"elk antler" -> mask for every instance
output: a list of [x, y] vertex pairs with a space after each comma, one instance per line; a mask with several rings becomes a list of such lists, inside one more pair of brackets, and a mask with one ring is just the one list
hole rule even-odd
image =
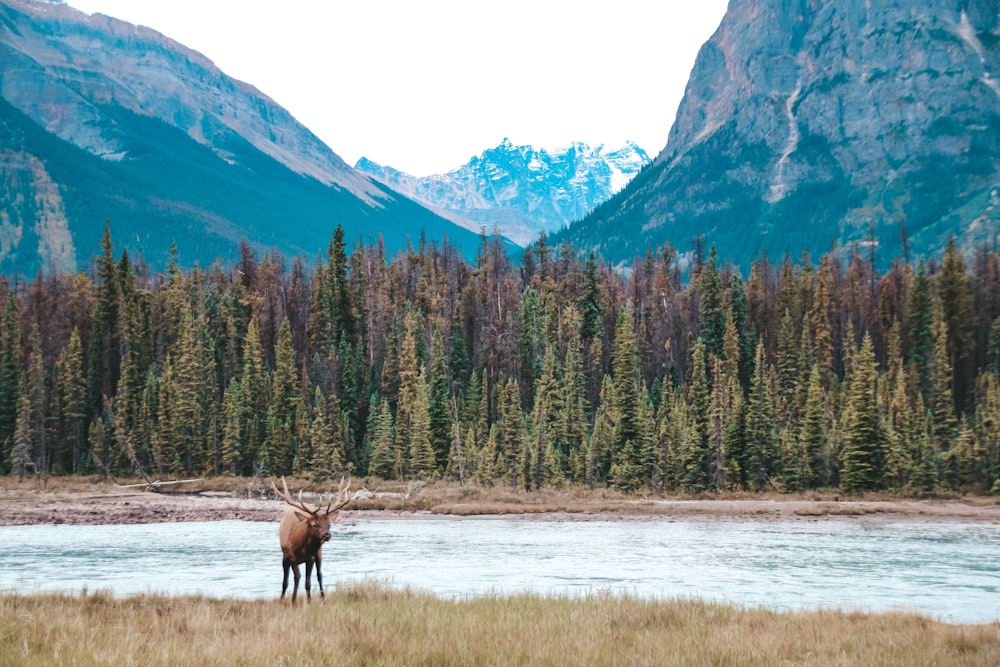
[[297, 501], [292, 497], [287, 488], [287, 484], [283, 475], [282, 480], [284, 492], [280, 491], [279, 492], [272, 479], [271, 484], [272, 489], [277, 496], [285, 501], [288, 505], [312, 515], [316, 514], [319, 510], [308, 507], [301, 499], [301, 492], [298, 501]]
[[325, 512], [328, 515], [336, 512], [343, 508], [350, 500], [348, 493], [350, 486], [351, 478], [343, 479], [343, 477], [339, 486], [336, 505], [330, 507], [333, 503], [332, 498]]

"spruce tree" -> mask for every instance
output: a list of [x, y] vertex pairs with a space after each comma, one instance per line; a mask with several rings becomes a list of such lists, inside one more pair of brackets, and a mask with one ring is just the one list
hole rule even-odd
[[32, 451], [35, 445], [33, 432], [31, 411], [27, 401], [22, 400], [17, 414], [16, 427], [12, 442], [13, 446], [10, 454], [11, 468], [12, 472], [18, 475], [18, 481], [22, 483], [26, 473], [32, 464]]
[[828, 455], [826, 451], [826, 412], [824, 392], [821, 382], [818, 365], [814, 363], [811, 368], [809, 377], [806, 403], [804, 408], [799, 437], [807, 464], [806, 476], [802, 481], [804, 488], [818, 488], [828, 484], [830, 477]]
[[409, 429], [408, 466], [409, 475], [416, 479], [429, 479], [435, 476], [437, 468], [437, 460], [430, 438], [430, 417], [429, 390], [423, 368], [421, 367], [413, 387]]
[[65, 427], [66, 448], [69, 452], [70, 467], [69, 472], [76, 473], [83, 445], [86, 391], [86, 382], [83, 370], [83, 358], [82, 347], [78, 328], [74, 326], [67, 345], [60, 355], [57, 365], [58, 370], [55, 390], [61, 391], [62, 416]]
[[612, 355], [612, 370], [614, 386], [614, 409], [617, 421], [614, 458], [623, 447], [625, 442], [635, 441], [639, 434], [638, 413], [639, 405], [638, 368], [638, 357], [634, 330], [631, 304], [627, 304], [620, 312], [615, 330], [615, 336]]
[[780, 321], [777, 339], [777, 360], [778, 389], [782, 413], [792, 418], [794, 405], [795, 390], [799, 383], [801, 370], [798, 365], [800, 353], [798, 335], [796, 325], [789, 311], [786, 310]]
[[588, 483], [592, 488], [605, 485], [608, 481], [610, 476], [612, 455], [614, 451], [616, 434], [615, 423], [617, 419], [614, 408], [614, 387], [610, 376], [605, 376], [588, 446]]
[[924, 262], [921, 260], [911, 288], [907, 311], [909, 348], [908, 361], [916, 367], [921, 383], [921, 387], [926, 393], [930, 383], [930, 366], [934, 340], [932, 329], [934, 317], [930, 283]]
[[334, 416], [329, 408], [327, 400], [317, 387], [314, 392], [313, 401], [313, 410], [314, 414], [309, 432], [309, 438], [311, 446], [311, 459], [309, 468], [312, 478], [319, 481], [327, 481], [344, 472], [344, 463], [341, 457], [341, 448], [338, 443], [341, 434], [336, 427], [339, 420], [329, 418]]
[[243, 399], [240, 382], [234, 381], [229, 384], [225, 392], [222, 407], [222, 445], [220, 469], [223, 474], [234, 475], [239, 473], [241, 457], [242, 429], [244, 420], [243, 407]]
[[857, 492], [874, 490], [880, 486], [882, 479], [882, 430], [879, 419], [877, 401], [877, 373], [871, 338], [866, 332], [852, 371], [847, 401], [849, 413], [844, 429], [843, 444], [840, 454], [840, 475], [841, 485], [846, 491]]
[[603, 325], [602, 297], [595, 255], [592, 250], [588, 257], [585, 268], [583, 288], [580, 298], [580, 338], [585, 344], [592, 340], [601, 336]]
[[746, 477], [748, 486], [753, 490], [762, 491], [772, 486], [772, 479], [781, 467], [780, 452], [777, 438], [775, 404], [771, 368], [766, 362], [763, 343], [758, 343], [756, 356], [754, 377], [746, 403], [746, 417], [744, 434], [746, 439]]
[[100, 282], [96, 307], [93, 313], [90, 335], [90, 346], [88, 376], [88, 414], [96, 414], [100, 412], [104, 396], [111, 397], [115, 396], [120, 372], [121, 332], [120, 310], [121, 296], [116, 264], [113, 255], [110, 226], [106, 223], [101, 245], [103, 253], [97, 260], [97, 271]]
[[941, 312], [947, 335], [947, 349], [953, 370], [952, 389], [957, 409], [961, 412], [965, 410], [968, 387], [965, 378], [968, 374], [971, 377], [971, 361], [975, 359], [975, 338], [973, 334], [975, 322], [975, 306], [972, 288], [969, 281], [965, 260], [961, 251], [956, 247], [954, 238], [951, 238], [947, 245], [938, 278], [937, 287]]
[[815, 359], [821, 375], [821, 379], [828, 381], [833, 375], [833, 333], [830, 319], [831, 303], [831, 295], [830, 290], [834, 280], [832, 261], [828, 254], [823, 256], [820, 268], [816, 276], [810, 315], [813, 345], [815, 352]]
[[716, 265], [717, 261], [716, 249], [713, 243], [708, 259], [701, 274], [701, 290], [700, 337], [708, 354], [713, 354], [718, 357], [723, 357], [723, 340], [725, 329], [725, 313], [723, 307], [723, 296], [720, 276]]
[[522, 468], [525, 455], [524, 427], [524, 415], [521, 408], [521, 400], [519, 384], [513, 378], [509, 378], [502, 386], [498, 402], [498, 418], [497, 459], [496, 473], [501, 479], [508, 480], [512, 488], [518, 488], [518, 476]]
[[263, 450], [266, 433], [265, 422], [270, 400], [270, 386], [269, 377], [264, 367], [263, 352], [258, 331], [257, 318], [253, 317], [249, 323], [244, 345], [243, 367], [241, 375], [241, 395], [244, 407], [241, 413], [245, 421], [241, 430], [243, 437], [243, 474], [253, 473], [253, 466], [260, 463], [259, 456]]
[[18, 425], [18, 407], [20, 403], [21, 385], [20, 381], [21, 365], [20, 323], [17, 301], [12, 290], [8, 291], [3, 316], [0, 320], [0, 473], [9, 470], [10, 453], [14, 443], [14, 438]]
[[711, 408], [708, 381], [705, 363], [705, 345], [700, 339], [694, 347], [692, 355], [692, 372], [689, 393], [689, 432], [682, 455], [681, 481], [684, 488], [691, 492], [706, 491], [712, 483], [712, 445], [710, 441]]
[[292, 343], [290, 324], [286, 317], [281, 323], [275, 353], [275, 368], [271, 385], [271, 396], [267, 412], [265, 445], [268, 456], [269, 468], [265, 471], [274, 475], [286, 475], [291, 473], [298, 446], [295, 436], [296, 419], [301, 398], [298, 387], [298, 381], [295, 364], [295, 355]]
[[440, 327], [436, 327], [432, 340], [431, 353], [431, 371], [429, 385], [429, 435], [432, 447], [435, 452], [438, 470], [443, 472], [447, 468], [452, 448], [453, 432], [453, 419], [450, 407], [450, 396], [446, 357], [444, 349], [443, 335]]
[[383, 479], [397, 479], [396, 463], [398, 458], [395, 447], [395, 435], [392, 411], [387, 398], [383, 397], [378, 405], [377, 410], [373, 411], [373, 427], [371, 431], [371, 460], [369, 466], [369, 473]]

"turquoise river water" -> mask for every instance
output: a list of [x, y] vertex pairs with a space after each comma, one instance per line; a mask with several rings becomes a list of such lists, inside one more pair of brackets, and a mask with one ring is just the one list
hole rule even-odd
[[[521, 592], [576, 595], [607, 591], [644, 597], [695, 598], [779, 609], [833, 608], [881, 611], [893, 609], [915, 610], [948, 622], [980, 623], [1000, 621], [1000, 526], [987, 524], [715, 521], [535, 521], [492, 519], [417, 518], [363, 520], [335, 528], [333, 539], [324, 549], [324, 580], [328, 590], [340, 582], [371, 580], [452, 597]], [[120, 595], [148, 592], [176, 594], [199, 593], [217, 597], [266, 598], [280, 595], [281, 571], [276, 523], [224, 522], [91, 526], [51, 525], [0, 528], [0, 592], [108, 590]]]

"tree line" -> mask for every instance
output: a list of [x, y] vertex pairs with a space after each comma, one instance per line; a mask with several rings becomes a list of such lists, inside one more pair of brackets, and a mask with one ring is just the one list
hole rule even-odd
[[454, 246], [423, 241], [390, 259], [381, 243], [348, 246], [338, 226], [324, 255], [312, 263], [256, 252], [243, 242], [236, 262], [182, 270], [174, 256], [162, 273], [115, 250], [108, 227], [90, 273], [44, 274], [24, 283], [0, 278], [0, 472], [139, 474], [154, 476], [292, 474], [324, 481], [346, 473], [393, 479], [441, 479], [527, 489], [575, 484], [652, 493], [736, 490], [789, 492], [820, 488], [926, 495], [943, 492], [1000, 493], [1000, 259], [996, 250], [983, 247], [966, 257], [950, 242], [941, 257], [877, 269], [873, 252], [851, 251], [774, 262], [763, 254], [745, 276], [702, 243], [683, 257], [668, 243], [617, 267], [565, 245], [550, 247], [544, 235], [514, 264], [499, 239], [483, 235], [475, 261], [466, 261]]

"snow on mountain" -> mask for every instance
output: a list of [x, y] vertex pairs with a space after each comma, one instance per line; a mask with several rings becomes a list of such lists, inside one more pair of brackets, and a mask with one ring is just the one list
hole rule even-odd
[[386, 184], [393, 189], [437, 210], [452, 213], [447, 217], [473, 230], [497, 231], [522, 246], [534, 241], [540, 232], [556, 231], [581, 218], [623, 188], [651, 160], [646, 152], [634, 143], [607, 152], [603, 145], [593, 147], [577, 141], [567, 148], [539, 149], [524, 145], [515, 145], [506, 138], [498, 146], [472, 158], [468, 163], [446, 173], [423, 177], [415, 177], [388, 166], [383, 166], [363, 157], [354, 167]]

